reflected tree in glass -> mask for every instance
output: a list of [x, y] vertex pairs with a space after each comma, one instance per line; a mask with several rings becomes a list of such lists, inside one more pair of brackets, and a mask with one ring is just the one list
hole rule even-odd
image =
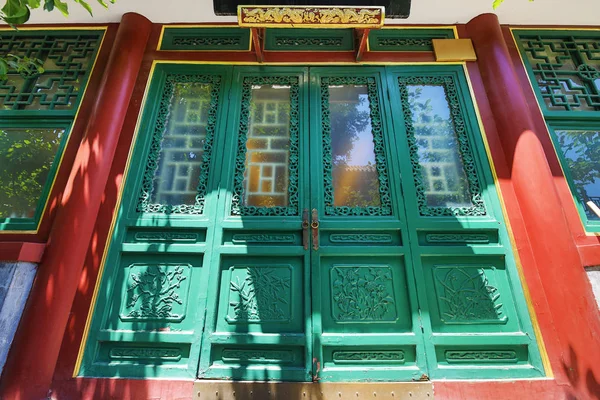
[[568, 170], [570, 174], [578, 196], [583, 205], [588, 219], [599, 221], [600, 217], [590, 207], [589, 202], [594, 202], [600, 209], [600, 131], [594, 130], [556, 130], [555, 133], [558, 139], [559, 146], [567, 162]]
[[418, 147], [418, 157], [421, 168], [422, 180], [428, 207], [470, 207], [472, 204], [468, 181], [460, 154], [459, 145], [450, 112], [444, 88], [440, 85], [408, 85], [407, 89], [416, 143]]
[[378, 208], [381, 204], [378, 175], [376, 166], [373, 136], [371, 127], [370, 108], [367, 85], [338, 85], [329, 87], [329, 102], [331, 133], [332, 163], [332, 178], [334, 194], [334, 206], [363, 207], [373, 206]]
[[51, 178], [50, 173], [64, 133], [64, 129], [54, 129], [0, 128], [0, 218], [34, 218], [43, 191]]

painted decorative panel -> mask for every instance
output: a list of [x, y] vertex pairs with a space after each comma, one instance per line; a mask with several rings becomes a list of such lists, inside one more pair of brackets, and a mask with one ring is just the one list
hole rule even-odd
[[125, 284], [125, 291], [120, 314], [120, 319], [124, 321], [145, 321], [149, 320], [182, 321], [185, 317], [191, 270], [191, 265], [187, 264], [133, 264], [128, 267], [128, 277]]
[[414, 76], [412, 77], [399, 77], [398, 80], [416, 191], [419, 212], [423, 216], [482, 216], [486, 214], [483, 198], [472, 149], [468, 138], [454, 79], [449, 76]]
[[291, 234], [261, 234], [257, 233], [255, 234], [234, 234], [232, 237], [232, 242], [235, 244], [263, 243], [295, 243], [295, 235]]
[[323, 172], [325, 215], [361, 215], [380, 216], [391, 215], [391, 199], [383, 135], [383, 125], [378, 96], [376, 78], [363, 76], [353, 77], [322, 77], [320, 81], [321, 95], [321, 119], [323, 154]]
[[203, 211], [213, 147], [216, 119], [221, 78], [215, 75], [170, 75], [166, 78], [160, 102], [160, 108], [153, 128], [151, 145], [143, 180], [137, 211], [150, 213], [201, 214]]
[[124, 347], [120, 346], [111, 348], [109, 352], [109, 358], [113, 360], [123, 360], [132, 361], [136, 360], [151, 361], [179, 361], [182, 356], [180, 348], [160, 347]]
[[462, 244], [487, 244], [491, 241], [487, 234], [463, 233], [433, 233], [431, 234], [426, 234], [425, 238], [428, 243], [437, 244], [455, 243]]
[[600, 111], [600, 34], [592, 32], [565, 32], [550, 31], [546, 32], [517, 32], [517, 40], [523, 57], [529, 66], [532, 82], [537, 88], [541, 97], [541, 106], [550, 111]]
[[409, 28], [395, 29], [392, 28], [388, 29], [384, 29], [378, 30], [374, 30], [369, 33], [369, 51], [390, 51], [433, 52], [433, 39], [450, 39], [455, 37], [453, 29], [413, 29]]
[[333, 360], [336, 364], [353, 363], [391, 364], [403, 364], [405, 361], [405, 356], [403, 351], [333, 351]]
[[507, 319], [503, 309], [501, 294], [495, 281], [495, 267], [453, 266], [434, 266], [433, 271], [435, 288], [441, 321], [446, 324], [506, 323]]
[[385, 243], [392, 243], [393, 237], [389, 234], [330, 234], [329, 238], [332, 243], [378, 243], [376, 244]]
[[291, 305], [292, 301], [291, 281], [292, 271], [291, 266], [281, 265], [283, 266], [236, 266], [231, 268], [231, 279], [229, 289], [229, 299], [227, 319], [229, 323], [251, 323], [284, 322], [291, 320]]
[[23, 59], [38, 59], [42, 61], [43, 74], [34, 65], [31, 69], [18, 71], [12, 70], [8, 72], [8, 79], [0, 81], [0, 111], [9, 110], [34, 110], [45, 111], [56, 110], [75, 111], [95, 60], [96, 54], [102, 39], [103, 31], [25, 32], [16, 30], [0, 32], [0, 54], [14, 61], [17, 57]]
[[391, 266], [364, 266], [336, 265], [331, 270], [331, 297], [333, 318], [339, 322], [396, 321], [397, 315]]
[[278, 364], [283, 363], [283, 364], [292, 363], [295, 361], [295, 355], [293, 351], [279, 350], [263, 350], [231, 349], [223, 349], [221, 353], [221, 357], [224, 362], [249, 363], [274, 363]]
[[447, 350], [445, 353], [446, 360], [450, 363], [514, 363], [518, 362], [518, 358], [516, 352], [511, 350]]
[[261, 77], [254, 76], [243, 78], [237, 154], [235, 165], [234, 188], [231, 209], [232, 215], [267, 216], [298, 215], [299, 124], [299, 81], [297, 76], [283, 76]]
[[266, 30], [265, 46], [265, 50], [270, 51], [352, 51], [354, 47], [353, 29], [282, 29], [274, 28]]
[[165, 26], [163, 32], [162, 39], [160, 43], [160, 50], [177, 51], [249, 51], [251, 47], [251, 38], [250, 29], [244, 29], [236, 27], [214, 27], [210, 28], [202, 27], [171, 27]]

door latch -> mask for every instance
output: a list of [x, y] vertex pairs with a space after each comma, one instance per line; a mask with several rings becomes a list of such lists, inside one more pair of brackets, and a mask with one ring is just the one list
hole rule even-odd
[[312, 232], [312, 238], [313, 250], [318, 250], [319, 246], [319, 225], [318, 214], [317, 209], [313, 209], [312, 212], [312, 220], [311, 224]]
[[308, 250], [309, 246], [309, 231], [308, 233], [309, 223], [308, 218], [309, 210], [304, 208], [303, 213], [302, 225], [303, 237], [303, 242], [304, 250]]

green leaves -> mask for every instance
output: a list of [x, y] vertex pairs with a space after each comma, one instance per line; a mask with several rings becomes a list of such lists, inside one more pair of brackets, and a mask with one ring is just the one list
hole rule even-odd
[[54, 7], [60, 11], [64, 16], [68, 16], [68, 5], [60, 0], [53, 0], [54, 4]]
[[12, 26], [25, 23], [29, 20], [30, 15], [30, 11], [26, 3], [26, 0], [20, 1], [22, 0], [6, 0], [6, 4], [4, 6], [1, 10], [0, 19]]
[[504, 0], [494, 0], [492, 5], [494, 10], [504, 2]]
[[[25, 23], [29, 20], [32, 9], [36, 9], [42, 7], [42, 0], [4, 0], [5, 4], [0, 11], [0, 22], [4, 22], [12, 26], [20, 25]], [[55, 9], [59, 10], [65, 17], [69, 15], [68, 3], [60, 0], [43, 0], [43, 9], [46, 11], [51, 12]], [[92, 8], [86, 0], [72, 0], [81, 6], [92, 15]], [[105, 8], [108, 8], [108, 3], [104, 0], [97, 0], [98, 4]], [[109, 0], [110, 4], [114, 4], [116, 0]]]
[[9, 70], [13, 70], [20, 74], [22, 77], [26, 78], [43, 73], [44, 72], [43, 63], [41, 60], [25, 57], [21, 57], [11, 54], [6, 57], [7, 58], [0, 56], [0, 81], [6, 80]]

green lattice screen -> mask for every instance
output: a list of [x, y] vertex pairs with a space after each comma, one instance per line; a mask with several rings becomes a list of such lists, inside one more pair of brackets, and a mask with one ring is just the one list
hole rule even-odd
[[20, 73], [14, 70], [9, 71], [7, 80], [0, 81], [0, 110], [76, 110], [79, 101], [80, 93], [84, 86], [94, 61], [104, 31], [84, 31], [30, 32], [1, 31], [0, 36], [0, 54], [5, 57], [10, 55], [40, 59], [43, 63], [44, 73], [40, 74], [36, 73], [32, 74]]
[[0, 80], [0, 180], [0, 230], [36, 230], [54, 180], [78, 108], [98, 51], [105, 29], [100, 28], [91, 30], [60, 30], [50, 31], [30, 30], [24, 31], [0, 30], [0, 56], [13, 60], [26, 58], [41, 60], [44, 72], [27, 72], [9, 69], [6, 79]]
[[600, 167], [598, 163], [598, 151], [600, 147], [600, 61], [600, 30], [513, 30], [514, 35], [542, 111], [548, 125], [551, 137], [582, 220], [589, 231], [600, 231], [600, 215], [597, 210], [600, 203]]
[[600, 34], [593, 32], [588, 33], [582, 32], [567, 33], [554, 31], [529, 33], [523, 31], [517, 34], [518, 42], [522, 55], [528, 66], [532, 81], [537, 87], [538, 93], [543, 100], [543, 104], [548, 111], [600, 111]]

